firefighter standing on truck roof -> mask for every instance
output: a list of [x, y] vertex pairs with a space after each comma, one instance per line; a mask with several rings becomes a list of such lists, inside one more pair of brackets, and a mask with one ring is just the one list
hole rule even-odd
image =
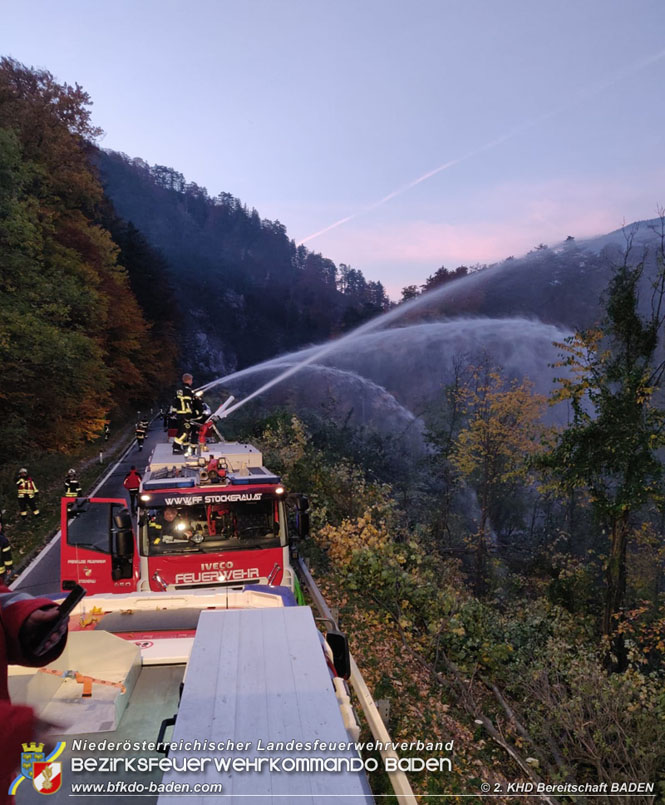
[[191, 408], [192, 406], [192, 413], [189, 421], [190, 427], [188, 433], [187, 454], [194, 454], [196, 451], [200, 430], [206, 419], [210, 414], [210, 410], [204, 403], [199, 393], [193, 393]]
[[20, 468], [16, 482], [19, 508], [21, 518], [27, 518], [27, 510], [29, 506], [34, 516], [39, 515], [39, 508], [36, 501], [36, 497], [38, 490], [33, 480], [28, 474], [27, 468]]
[[82, 489], [75, 470], [71, 468], [67, 473], [64, 483], [65, 489], [65, 497], [70, 497], [74, 498], [82, 496]]
[[173, 453], [183, 453], [190, 443], [191, 419], [194, 410], [193, 405], [194, 395], [192, 387], [193, 378], [191, 374], [185, 373], [182, 377], [182, 386], [177, 390], [173, 405], [171, 409], [177, 420], [178, 424], [178, 431], [173, 443]]

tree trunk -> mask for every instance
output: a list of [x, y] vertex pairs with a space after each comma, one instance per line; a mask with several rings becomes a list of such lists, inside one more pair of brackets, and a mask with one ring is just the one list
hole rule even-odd
[[481, 518], [477, 544], [476, 549], [476, 569], [475, 592], [478, 597], [483, 597], [487, 592], [488, 587], [487, 580], [487, 559], [488, 551], [487, 528], [489, 517], [485, 501], [483, 500], [481, 512]]
[[624, 512], [621, 517], [613, 520], [612, 525], [610, 550], [606, 575], [607, 584], [603, 620], [603, 633], [608, 639], [608, 649], [605, 661], [606, 668], [614, 672], [624, 672], [627, 667], [627, 654], [623, 635], [618, 631], [625, 602], [626, 584], [626, 554], [628, 535], [628, 513]]

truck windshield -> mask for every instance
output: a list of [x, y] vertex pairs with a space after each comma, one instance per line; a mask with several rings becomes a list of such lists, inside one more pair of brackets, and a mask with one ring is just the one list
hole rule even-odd
[[280, 546], [283, 533], [281, 513], [283, 503], [275, 499], [265, 498], [260, 501], [186, 506], [168, 506], [144, 510], [139, 520], [143, 555], [167, 554], [196, 552], [215, 553], [220, 551], [275, 547]]

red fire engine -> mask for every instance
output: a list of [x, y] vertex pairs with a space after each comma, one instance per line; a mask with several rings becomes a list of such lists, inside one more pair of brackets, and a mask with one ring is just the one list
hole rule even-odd
[[205, 587], [236, 587], [259, 584], [295, 588], [295, 576], [290, 561], [290, 543], [287, 519], [287, 499], [294, 513], [297, 535], [304, 536], [308, 529], [307, 500], [301, 495], [287, 495], [279, 477], [264, 467], [261, 451], [251, 445], [223, 441], [202, 446], [197, 456], [174, 455], [168, 443], [156, 445], [142, 480], [137, 517], [132, 521], [124, 499], [105, 497], [81, 499], [62, 498], [61, 514], [61, 569], [62, 589], [70, 589], [76, 582], [84, 585], [91, 594], [117, 592], [183, 590]]

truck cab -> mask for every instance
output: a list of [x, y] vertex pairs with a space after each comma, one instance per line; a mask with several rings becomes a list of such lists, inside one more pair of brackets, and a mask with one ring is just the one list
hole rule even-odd
[[[198, 456], [173, 455], [170, 443], [157, 444], [141, 481], [136, 519], [131, 517], [122, 498], [63, 499], [61, 511], [61, 576], [63, 589], [69, 589], [78, 582], [94, 593], [158, 592], [195, 589], [199, 587], [240, 587], [247, 584], [280, 585], [294, 590], [295, 578], [291, 564], [286, 502], [288, 498], [279, 477], [263, 466], [262, 453], [252, 445], [233, 442], [207, 444]], [[299, 511], [299, 532], [304, 535], [306, 518], [302, 496], [289, 497]]]

